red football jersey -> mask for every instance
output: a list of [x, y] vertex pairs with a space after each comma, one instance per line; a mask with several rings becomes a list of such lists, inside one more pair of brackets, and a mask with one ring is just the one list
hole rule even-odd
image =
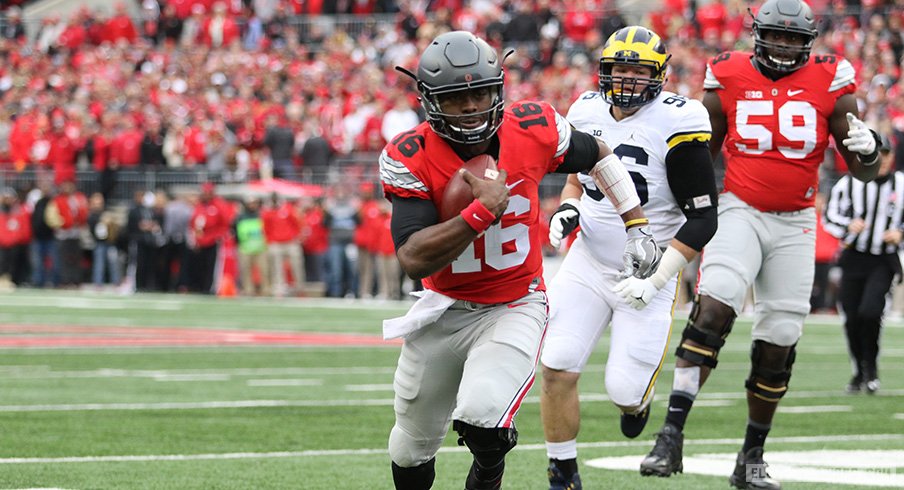
[[[500, 145], [497, 167], [507, 171], [507, 184], [510, 189], [510, 202], [500, 222], [492, 226], [448, 266], [424, 280], [425, 287], [454, 298], [485, 304], [510, 302], [536, 290], [543, 290], [540, 213], [538, 186], [542, 178], [561, 164], [570, 141], [571, 129], [567, 121], [546, 103], [522, 101], [505, 110], [503, 123], [497, 133]], [[380, 158], [381, 179], [385, 196], [412, 197], [431, 200], [438, 208], [448, 180], [464, 163], [444, 139], [435, 133], [426, 122], [412, 130], [399, 134], [384, 149]]]
[[724, 147], [727, 154], [724, 188], [752, 206], [763, 211], [793, 211], [813, 206], [818, 180], [818, 169], [829, 141], [829, 120], [838, 98], [856, 90], [854, 69], [847, 60], [833, 55], [813, 55], [805, 66], [786, 76], [774, 81], [763, 75], [752, 65], [752, 53], [726, 52], [715, 57], [708, 63], [704, 88], [715, 91], [719, 96], [727, 121], [727, 132]]

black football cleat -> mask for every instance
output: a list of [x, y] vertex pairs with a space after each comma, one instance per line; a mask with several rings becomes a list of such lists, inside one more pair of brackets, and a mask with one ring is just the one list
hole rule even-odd
[[665, 424], [657, 435], [657, 437], [654, 447], [641, 463], [640, 468], [641, 475], [646, 476], [651, 476], [668, 477], [674, 473], [683, 473], [683, 467], [682, 457], [683, 447], [683, 434], [677, 427], [670, 424]]
[[549, 490], [582, 490], [582, 483], [578, 472], [573, 473], [570, 478], [566, 478], [562, 473], [560, 469], [553, 464], [548, 467]]
[[631, 414], [621, 413], [620, 426], [623, 435], [629, 438], [635, 438], [641, 434], [647, 423], [651, 410], [649, 403], [645, 409], [638, 414]]
[[857, 394], [861, 392], [864, 386], [864, 382], [863, 378], [861, 374], [856, 374], [858, 375], [853, 376], [849, 382], [845, 387], [845, 393], [852, 394]]
[[874, 395], [878, 391], [880, 387], [880, 380], [877, 378], [868, 380], [864, 383], [864, 387], [866, 391], [866, 393], [870, 395]]
[[763, 447], [755, 447], [750, 449], [747, 453], [739, 452], [736, 462], [736, 466], [733, 473], [729, 479], [730, 484], [735, 488], [744, 489], [769, 490], [781, 490], [781, 483], [771, 477], [766, 471], [767, 464], [763, 460]]

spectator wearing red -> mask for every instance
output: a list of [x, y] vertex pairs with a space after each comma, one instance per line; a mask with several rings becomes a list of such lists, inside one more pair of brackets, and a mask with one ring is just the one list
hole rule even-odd
[[49, 205], [48, 213], [56, 213], [59, 218], [59, 224], [54, 233], [58, 245], [59, 261], [60, 284], [64, 286], [74, 286], [80, 284], [83, 275], [81, 270], [82, 252], [80, 240], [82, 232], [87, 224], [88, 212], [88, 204], [86, 196], [76, 188], [74, 181], [68, 180], [61, 183], [59, 192]]
[[80, 130], [77, 125], [68, 123], [62, 111], [55, 111], [51, 117], [51, 127], [47, 138], [49, 145], [47, 160], [54, 170], [54, 184], [59, 185], [66, 181], [74, 181], [76, 176], [77, 153], [82, 149], [83, 144], [80, 140]]
[[16, 119], [12, 126], [9, 137], [10, 156], [17, 171], [21, 171], [25, 169], [28, 164], [33, 162], [32, 148], [36, 139], [38, 124], [38, 118], [35, 112], [29, 111]]
[[223, 199], [215, 195], [215, 185], [209, 182], [202, 184], [200, 198], [190, 219], [189, 242], [198, 255], [198, 266], [195, 277], [190, 278], [190, 289], [206, 294], [211, 294], [215, 292], [215, 276], [219, 247], [228, 234], [233, 218], [233, 212], [230, 205]]
[[127, 116], [121, 118], [120, 123], [121, 130], [115, 136], [110, 144], [109, 153], [109, 160], [119, 168], [134, 168], [140, 164], [141, 156], [141, 145], [144, 135], [137, 127], [133, 119]]
[[205, 131], [198, 126], [197, 122], [194, 124], [185, 128], [183, 132], [183, 140], [182, 147], [184, 154], [184, 164], [187, 168], [206, 164], [207, 154], [207, 135]]
[[824, 193], [817, 193], [815, 198], [816, 218], [816, 244], [814, 281], [810, 301], [812, 313], [837, 313], [837, 306], [838, 280], [831, 277], [831, 270], [836, 266], [838, 255], [840, 251], [840, 243], [839, 239], [828, 233], [825, 229], [823, 220], [826, 197]]
[[329, 233], [324, 221], [325, 215], [322, 202], [319, 198], [304, 205], [302, 210], [303, 230], [302, 243], [308, 280], [314, 282], [324, 282], [325, 257], [329, 247]]
[[239, 38], [240, 32], [238, 26], [233, 18], [227, 15], [227, 5], [222, 2], [215, 2], [212, 7], [213, 11], [212, 16], [206, 19], [203, 24], [200, 33], [201, 41], [209, 47], [219, 48], [229, 46]]
[[707, 4], [700, 6], [696, 12], [696, 19], [700, 30], [699, 34], [701, 38], [706, 39], [712, 37], [720, 40], [727, 18], [727, 10], [722, 0], [715, 0]]
[[276, 296], [284, 296], [292, 293], [287, 284], [285, 269], [287, 260], [291, 272], [294, 289], [296, 293], [301, 292], [306, 281], [300, 240], [302, 228], [302, 220], [300, 211], [294, 199], [284, 200], [274, 197], [272, 204], [261, 213], [267, 245], [267, 252], [270, 258], [270, 267], [273, 284], [271, 289]]
[[138, 32], [129, 15], [125, 4], [121, 1], [116, 3], [114, 15], [105, 23], [102, 36], [102, 40], [108, 42], [115, 43], [121, 40], [127, 41], [129, 44], [133, 44], [138, 36]]
[[378, 279], [378, 299], [400, 299], [401, 292], [400, 287], [401, 272], [398, 260], [395, 254], [395, 249], [391, 231], [391, 206], [389, 201], [381, 200], [379, 204], [379, 214], [375, 229], [375, 246], [376, 264]]
[[31, 216], [27, 208], [19, 202], [18, 195], [13, 188], [5, 188], [0, 195], [0, 283], [7, 287], [11, 284], [20, 285], [27, 281], [28, 267], [28, 248], [32, 238], [30, 221]]
[[382, 215], [378, 198], [374, 193], [375, 186], [370, 182], [366, 182], [360, 185], [359, 191], [362, 201], [359, 210], [359, 223], [353, 235], [353, 242], [358, 249], [357, 261], [359, 280], [359, 286], [358, 297], [364, 299], [373, 298], [377, 266], [376, 261], [379, 235], [382, 225]]

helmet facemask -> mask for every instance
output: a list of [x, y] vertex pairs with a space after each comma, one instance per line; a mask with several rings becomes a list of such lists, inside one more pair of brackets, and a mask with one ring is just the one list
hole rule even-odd
[[[642, 61], [631, 61], [624, 59], [603, 57], [600, 61], [599, 76], [599, 89], [605, 101], [614, 106], [626, 109], [639, 107], [648, 103], [657, 97], [661, 91], [665, 80], [665, 67], [660, 67], [656, 62], [649, 63]], [[611, 75], [615, 64], [624, 65], [642, 66], [651, 69], [651, 77], [615, 76]]]
[[[801, 0], [767, 0], [759, 9], [755, 17], [750, 9], [747, 10], [753, 18], [754, 53], [756, 62], [764, 68], [778, 74], [787, 74], [802, 68], [807, 62], [817, 34], [814, 16], [809, 6]], [[768, 33], [784, 33], [787, 40], [792, 34], [803, 41], [798, 43], [776, 42], [781, 40], [767, 40]]]
[[[604, 100], [613, 106], [623, 109], [630, 109], [642, 106], [654, 100], [661, 92], [666, 79], [667, 65], [670, 56], [658, 35], [652, 31], [640, 26], [630, 26], [618, 30], [609, 37], [604, 46], [599, 63], [599, 90]], [[650, 74], [646, 77], [630, 76], [613, 76], [614, 65], [625, 65], [633, 67], [642, 67]]]
[[[431, 88], [422, 82], [418, 84], [421, 95], [420, 99], [427, 116], [427, 120], [433, 130], [442, 137], [450, 141], [463, 144], [477, 144], [488, 140], [497, 132], [503, 121], [504, 105], [503, 74], [497, 78]], [[457, 95], [464, 96], [463, 92], [488, 90], [489, 108], [465, 114], [453, 114], [446, 111], [443, 106], [444, 99]], [[473, 119], [482, 119], [480, 125], [474, 126]]]
[[[760, 25], [754, 23], [755, 54], [757, 62], [770, 69], [780, 73], [790, 73], [803, 67], [807, 62], [816, 37], [815, 33], [804, 29], [790, 27], [767, 25]], [[803, 38], [805, 42], [801, 45], [771, 42], [765, 38], [768, 31], [782, 31], [797, 34]]]

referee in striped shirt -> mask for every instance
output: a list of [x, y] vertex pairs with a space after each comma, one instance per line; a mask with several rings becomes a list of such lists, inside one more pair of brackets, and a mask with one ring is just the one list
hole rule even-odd
[[833, 187], [826, 204], [824, 226], [826, 231], [842, 240], [845, 247], [838, 262], [842, 271], [840, 301], [845, 317], [844, 327], [855, 373], [845, 390], [849, 393], [866, 392], [873, 395], [879, 388], [877, 362], [879, 347], [879, 337], [886, 298], [895, 277], [902, 278], [902, 269], [898, 254], [902, 240], [904, 222], [904, 172], [894, 171], [893, 146], [886, 135], [880, 138], [880, 170], [876, 179], [866, 184], [845, 174]]

